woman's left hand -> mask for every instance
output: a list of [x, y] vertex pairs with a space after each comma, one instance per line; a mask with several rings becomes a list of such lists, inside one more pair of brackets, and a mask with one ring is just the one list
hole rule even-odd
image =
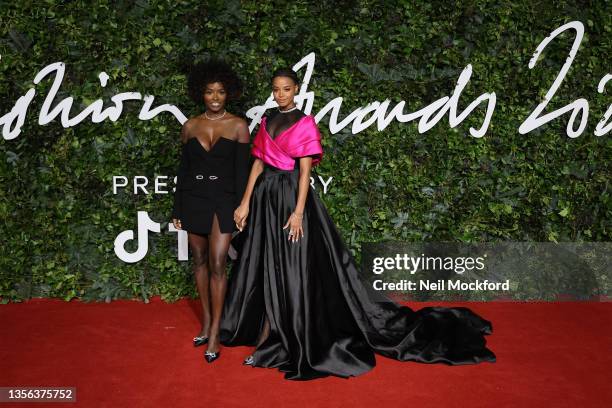
[[293, 212], [290, 216], [288, 220], [283, 229], [289, 228], [288, 240], [293, 242], [297, 242], [300, 238], [304, 236], [302, 225], [303, 214], [300, 214]]

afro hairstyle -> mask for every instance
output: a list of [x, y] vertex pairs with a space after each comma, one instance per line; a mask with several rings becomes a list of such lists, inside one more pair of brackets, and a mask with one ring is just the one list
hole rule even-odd
[[213, 83], [218, 82], [222, 83], [227, 94], [228, 101], [239, 98], [242, 93], [242, 82], [235, 72], [225, 61], [217, 59], [209, 59], [209, 60], [192, 65], [189, 71], [188, 78], [188, 93], [190, 97], [195, 103], [199, 104], [203, 103], [203, 94], [207, 85]]

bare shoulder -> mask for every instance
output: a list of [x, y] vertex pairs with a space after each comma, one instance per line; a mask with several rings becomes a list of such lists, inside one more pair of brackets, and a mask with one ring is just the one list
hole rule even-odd
[[243, 143], [249, 142], [249, 133], [248, 126], [246, 120], [241, 117], [235, 115], [231, 115], [228, 119], [228, 127], [230, 127], [232, 131], [231, 133], [234, 135], [233, 140]]
[[242, 124], [246, 125], [246, 121], [240, 116], [233, 114], [228, 113], [227, 122], [228, 125], [233, 127], [236, 128], [240, 127]]
[[181, 141], [184, 143], [188, 141], [191, 138], [195, 137], [195, 133], [194, 131], [198, 126], [202, 120], [197, 116], [189, 119], [183, 124], [181, 131]]

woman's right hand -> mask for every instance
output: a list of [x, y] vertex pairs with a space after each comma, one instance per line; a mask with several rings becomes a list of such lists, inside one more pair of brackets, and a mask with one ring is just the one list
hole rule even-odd
[[234, 212], [234, 220], [237, 227], [241, 232], [246, 224], [246, 220], [248, 216], [249, 210], [249, 209], [248, 205], [245, 205], [241, 204]]
[[181, 223], [182, 222], [178, 219], [173, 218], [172, 221], [174, 226], [177, 230], [181, 230], [182, 228]]

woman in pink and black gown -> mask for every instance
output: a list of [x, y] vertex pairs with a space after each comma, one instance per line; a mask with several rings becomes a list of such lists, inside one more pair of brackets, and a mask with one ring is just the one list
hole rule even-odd
[[321, 201], [310, 185], [310, 170], [322, 160], [321, 137], [313, 116], [304, 114], [295, 107], [294, 97], [298, 89], [298, 77], [292, 69], [276, 70], [272, 79], [274, 99], [280, 107], [262, 120], [251, 151], [255, 158], [242, 202], [234, 214], [235, 221], [244, 236], [240, 255], [232, 270], [221, 325], [221, 340], [224, 345], [256, 345], [253, 355], [247, 357], [245, 364], [258, 367], [273, 367], [285, 372], [286, 379], [305, 380], [331, 375], [347, 377], [363, 374], [375, 366], [375, 353], [402, 361], [408, 360], [426, 363], [469, 364], [495, 360], [495, 356], [485, 345], [484, 335], [492, 333], [492, 324], [465, 308], [425, 308], [415, 311], [389, 301], [377, 302], [371, 296], [373, 290], [361, 282], [355, 262]]

